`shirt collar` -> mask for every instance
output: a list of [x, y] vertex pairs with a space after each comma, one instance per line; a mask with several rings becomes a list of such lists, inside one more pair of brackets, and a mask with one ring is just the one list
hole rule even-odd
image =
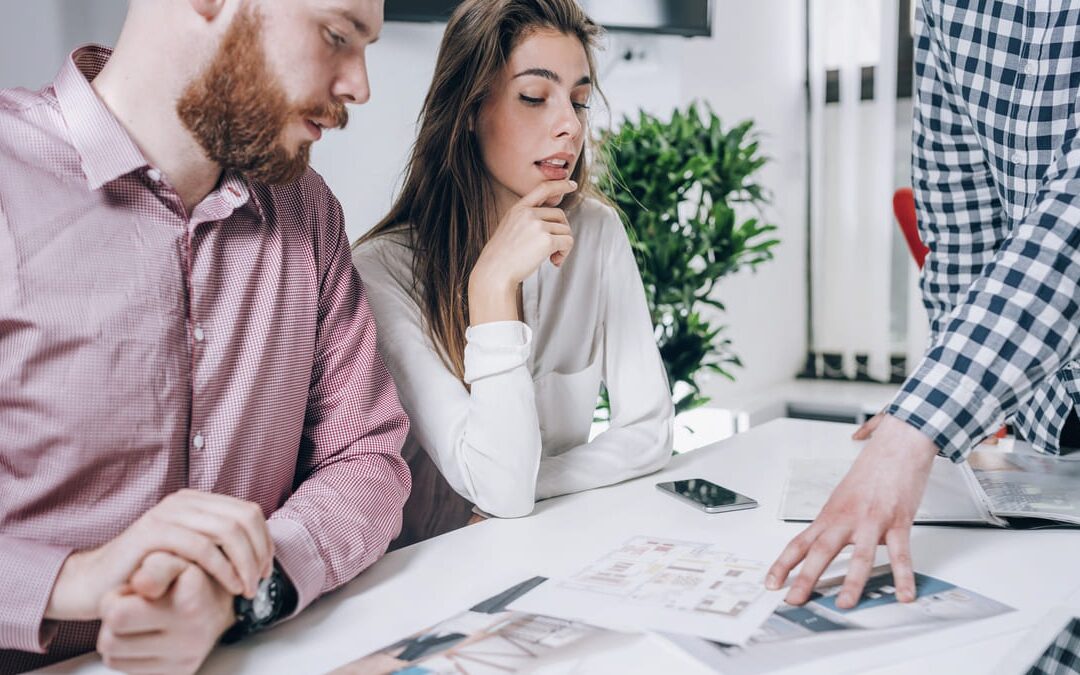
[[266, 214], [256, 184], [243, 174], [231, 169], [225, 171], [220, 182], [220, 187], [217, 191], [225, 202], [234, 210], [245, 206], [256, 214], [261, 224], [266, 224]]
[[54, 88], [63, 118], [69, 130], [71, 142], [80, 157], [82, 169], [88, 180], [90, 189], [96, 190], [108, 183], [137, 169], [145, 167], [148, 163], [125, 129], [92, 88], [91, 82], [104, 67], [112, 53], [111, 49], [97, 45], [88, 45], [74, 50], [65, 61], [54, 82]]
[[[91, 81], [101, 72], [113, 51], [101, 45], [88, 45], [74, 50], [65, 61], [54, 82], [54, 88], [72, 143], [80, 157], [83, 171], [87, 178], [90, 189], [97, 190], [108, 183], [133, 171], [148, 167], [149, 164], [126, 130], [92, 88]], [[262, 223], [266, 223], [266, 213], [253, 183], [245, 175], [233, 170], [225, 170], [220, 183], [223, 198], [234, 210], [246, 205], [254, 211]]]

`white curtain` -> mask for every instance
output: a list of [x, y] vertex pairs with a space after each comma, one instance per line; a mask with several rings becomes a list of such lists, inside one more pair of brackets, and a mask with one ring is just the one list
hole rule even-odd
[[[907, 314], [908, 307], [893, 308], [890, 296], [891, 253], [895, 223], [890, 205], [896, 179], [896, 93], [898, 0], [809, 0], [809, 72], [811, 164], [810, 171], [811, 268], [813, 292], [813, 352], [842, 354], [846, 375], [854, 377], [856, 355], [868, 355], [869, 376], [887, 382], [894, 345], [890, 337], [890, 319], [895, 309]], [[839, 102], [826, 104], [826, 72], [839, 71]], [[874, 67], [873, 101], [861, 101], [862, 67]]]

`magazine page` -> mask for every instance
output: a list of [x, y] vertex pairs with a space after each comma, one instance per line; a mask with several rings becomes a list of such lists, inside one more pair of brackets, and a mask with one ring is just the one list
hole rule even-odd
[[584, 657], [597, 652], [626, 647], [632, 636], [561, 619], [506, 610], [507, 604], [544, 582], [545, 577], [535, 577], [482, 602], [470, 609], [332, 671], [332, 675], [384, 675], [401, 672], [435, 675], [504, 675], [508, 673], [534, 672], [546, 668], [546, 672], [561, 672], [554, 664], [568, 661], [570, 671], [579, 668]]
[[1027, 452], [1004, 453], [986, 449], [977, 449], [969, 455], [968, 462], [991, 510], [996, 516], [1012, 518], [1043, 518], [1073, 525], [1080, 525], [1080, 461]]
[[674, 644], [718, 672], [754, 673], [795, 666], [817, 659], [830, 658], [846, 651], [868, 648], [929, 631], [937, 631], [944, 627], [998, 616], [1014, 611], [1011, 607], [938, 578], [916, 573], [916, 601], [902, 604], [896, 600], [891, 571], [886, 564], [875, 568], [858, 605], [848, 611], [837, 608], [834, 601], [843, 583], [843, 576], [835, 576], [821, 582], [809, 602], [802, 606], [781, 605], [744, 647], [736, 646], [680, 635], [663, 635]]
[[[927, 487], [915, 519], [915, 524], [950, 523], [966, 523], [1005, 526], [1004, 522], [993, 516], [965, 478], [965, 468], [938, 456], [934, 461]], [[846, 474], [854, 459], [793, 458], [789, 462], [789, 474], [781, 503], [779, 516], [782, 520], [808, 522], [814, 520], [835, 488]]]

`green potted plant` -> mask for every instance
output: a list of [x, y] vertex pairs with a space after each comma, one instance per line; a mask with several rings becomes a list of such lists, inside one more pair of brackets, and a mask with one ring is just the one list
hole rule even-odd
[[[757, 181], [757, 173], [768, 160], [761, 153], [753, 121], [744, 121], [727, 130], [710, 107], [693, 103], [684, 110], [675, 110], [667, 122], [641, 111], [637, 119], [625, 118], [617, 128], [601, 133], [600, 146], [606, 168], [598, 177], [599, 188], [620, 210], [644, 284], [661, 357], [666, 368], [677, 414], [704, 405], [709, 399], [701, 394], [701, 374], [711, 371], [734, 381], [733, 368], [742, 365], [721, 325], [703, 315], [702, 310], [708, 307], [723, 311], [725, 307], [713, 292], [718, 280], [745, 267], [753, 268], [771, 259], [778, 240], [769, 236], [777, 227], [762, 221], [762, 206], [768, 202], [767, 192]], [[602, 392], [598, 418], [605, 419], [608, 408], [606, 395]]]

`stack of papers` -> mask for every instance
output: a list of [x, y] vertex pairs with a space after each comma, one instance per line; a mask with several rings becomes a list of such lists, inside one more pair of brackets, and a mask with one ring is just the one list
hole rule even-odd
[[837, 650], [864, 648], [930, 630], [1005, 614], [1013, 608], [942, 580], [916, 573], [917, 600], [912, 603], [898, 603], [888, 568], [876, 568], [857, 607], [843, 611], [834, 604], [843, 576], [825, 579], [805, 606], [794, 607], [781, 603], [782, 591], [769, 592], [762, 586], [767, 564], [724, 551], [712, 544], [638, 535], [564, 579], [534, 577], [455, 616], [337, 669], [334, 675], [370, 675], [395, 672], [449, 675], [530, 672], [580, 672], [604, 668], [590, 658], [600, 652], [631, 649], [631, 638], [644, 634], [702, 666], [721, 671], [760, 672], [836, 655]]
[[1010, 607], [971, 591], [933, 577], [916, 573], [916, 601], [902, 604], [896, 599], [891, 572], [887, 565], [874, 568], [858, 606], [847, 610], [839, 609], [834, 602], [843, 582], [843, 575], [822, 580], [805, 606], [781, 604], [746, 645], [729, 645], [684, 635], [665, 635], [671, 642], [717, 671], [748, 673], [764, 672], [834, 655], [845, 650], [871, 650], [891, 641], [932, 630], [936, 631], [965, 622], [991, 618], [1014, 610]]

